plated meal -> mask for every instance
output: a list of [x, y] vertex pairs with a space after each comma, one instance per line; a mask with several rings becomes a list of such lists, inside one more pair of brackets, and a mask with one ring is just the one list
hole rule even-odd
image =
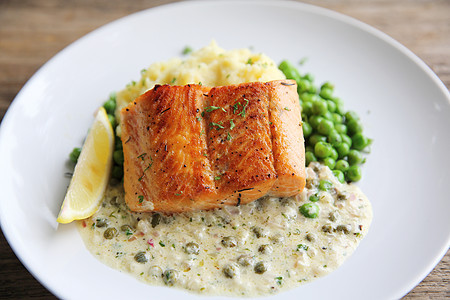
[[351, 182], [360, 180], [364, 153], [372, 142], [363, 133], [362, 123], [354, 112], [345, 111], [343, 101], [333, 95], [333, 86], [329, 81], [316, 88], [312, 74], [301, 75], [293, 65], [284, 60], [279, 66], [267, 56], [247, 49], [225, 50], [213, 42], [200, 50], [186, 53], [184, 57], [153, 64], [141, 72], [141, 77], [110, 97], [99, 111], [82, 149], [76, 147], [69, 157], [77, 164], [58, 221], [65, 224], [75, 219], [85, 245], [94, 256], [109, 266], [127, 273], [148, 284], [171, 286], [206, 295], [261, 296], [293, 288], [330, 273], [341, 265], [353, 252], [368, 232], [372, 219], [371, 204], [361, 190]]

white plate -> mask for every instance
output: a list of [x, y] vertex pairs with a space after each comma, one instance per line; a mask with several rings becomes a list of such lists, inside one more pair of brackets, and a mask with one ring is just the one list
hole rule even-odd
[[122, 273], [112, 270], [98, 262], [85, 248], [73, 225], [58, 226], [55, 220], [68, 183], [65, 177], [67, 155], [74, 146], [80, 145], [93, 119], [93, 113], [112, 91], [119, 90], [132, 80], [139, 78], [139, 71], [151, 63], [179, 55], [184, 46], [202, 47], [214, 39], [226, 49], [254, 46], [255, 51], [264, 52], [278, 62], [285, 58], [297, 63], [303, 57], [309, 58], [302, 72], [310, 71], [315, 75], [317, 84], [328, 79], [336, 85], [336, 94], [345, 100], [346, 108], [356, 110], [363, 118], [367, 134], [376, 141], [364, 169], [364, 180], [359, 184], [373, 202], [374, 220], [369, 234], [352, 257], [339, 269], [327, 277], [273, 297], [279, 299], [317, 298], [374, 299], [399, 298], [418, 284], [443, 256], [449, 246], [450, 230], [448, 183], [450, 179], [450, 134], [450, 97], [448, 91], [428, 67], [408, 50], [379, 31], [352, 19], [321, 8], [290, 2], [211, 2], [185, 2], [144, 11], [116, 21], [89, 34], [68, 47], [43, 66], [30, 80], [15, 99], [1, 125], [0, 146], [0, 183], [2, 194], [0, 201], [1, 226], [12, 248], [31, 273], [53, 293], [62, 298], [128, 299], [134, 296], [194, 299], [196, 295], [173, 289], [147, 286]]

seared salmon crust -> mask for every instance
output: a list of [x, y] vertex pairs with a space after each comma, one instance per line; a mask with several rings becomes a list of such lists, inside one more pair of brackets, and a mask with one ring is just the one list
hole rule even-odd
[[125, 200], [131, 210], [139, 212], [158, 211], [168, 213], [217, 208], [226, 205], [238, 205], [251, 202], [267, 194], [278, 197], [294, 196], [303, 190], [305, 183], [304, 145], [300, 110], [296, 83], [292, 80], [281, 80], [264, 83], [256, 82], [210, 88], [199, 85], [174, 86], [168, 85], [158, 85], [140, 96], [121, 111], [122, 140], [124, 155], [124, 178]]

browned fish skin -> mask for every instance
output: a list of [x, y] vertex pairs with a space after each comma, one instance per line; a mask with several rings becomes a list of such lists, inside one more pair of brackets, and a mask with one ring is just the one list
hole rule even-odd
[[207, 99], [207, 108], [212, 106], [221, 108], [205, 114], [205, 119], [209, 127], [207, 131], [207, 140], [209, 155], [214, 173], [216, 186], [221, 204], [245, 204], [265, 195], [272, 186], [276, 178], [273, 161], [271, 135], [268, 112], [269, 107], [268, 90], [264, 84], [256, 82], [234, 86], [228, 86], [212, 88]]
[[197, 85], [189, 86], [162, 86], [156, 87], [137, 98], [134, 103], [128, 106], [122, 114], [122, 139], [124, 150], [124, 185], [126, 193], [125, 198], [130, 209], [134, 211], [164, 211], [171, 212], [195, 209], [209, 209], [215, 207], [215, 203], [210, 203], [216, 198], [213, 179], [208, 159], [203, 155], [207, 152], [205, 137], [201, 138], [205, 126], [198, 119], [202, 110], [203, 94], [207, 89]]
[[305, 184], [304, 147], [299, 104], [295, 81], [282, 80], [265, 83], [258, 82], [211, 88], [198, 85], [176, 86], [158, 86], [142, 95], [122, 111], [122, 139], [124, 150], [124, 177], [125, 199], [131, 211], [159, 211], [168, 213], [221, 207], [225, 205], [238, 205], [247, 203], [268, 194], [280, 197], [293, 196], [300, 192]]

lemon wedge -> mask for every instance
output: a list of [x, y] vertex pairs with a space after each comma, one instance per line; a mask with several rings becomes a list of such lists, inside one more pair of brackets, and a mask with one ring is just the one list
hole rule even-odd
[[114, 148], [114, 133], [105, 110], [102, 106], [98, 111], [83, 146], [64, 200], [59, 214], [57, 220], [60, 223], [69, 223], [73, 221], [87, 218], [94, 214], [99, 206], [108, 183], [112, 164], [112, 159]]

